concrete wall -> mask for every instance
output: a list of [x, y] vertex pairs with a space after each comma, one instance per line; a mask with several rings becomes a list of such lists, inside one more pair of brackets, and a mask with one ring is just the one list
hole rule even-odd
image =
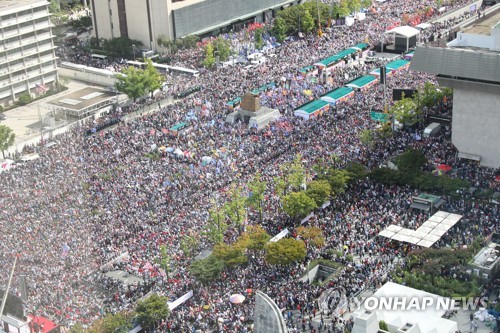
[[118, 9], [116, 0], [110, 1], [94, 0], [90, 0], [90, 4], [95, 7], [91, 14], [94, 25], [93, 35], [96, 36], [96, 31], [95, 27], [97, 26], [97, 37], [105, 39], [110, 39], [120, 37], [120, 27], [119, 22]]
[[496, 168], [500, 167], [500, 85], [496, 85], [462, 81], [450, 79], [438, 78], [439, 83], [454, 89], [453, 106], [452, 131], [452, 142], [457, 148], [462, 156], [467, 155], [475, 155], [480, 156], [480, 165]]
[[114, 86], [116, 79], [115, 77], [110, 77], [93, 73], [83, 72], [66, 68], [59, 68], [59, 75], [63, 77], [67, 77], [67, 78], [84, 82], [109, 87]]

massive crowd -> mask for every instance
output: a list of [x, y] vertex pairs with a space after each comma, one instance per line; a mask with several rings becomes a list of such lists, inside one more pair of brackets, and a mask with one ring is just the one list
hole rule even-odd
[[[349, 27], [336, 27], [319, 38], [313, 35], [290, 41], [270, 51], [276, 55], [253, 71], [238, 66], [203, 72], [198, 78], [178, 77], [167, 93], [174, 94], [196, 85], [203, 87], [201, 91], [151, 113], [116, 123], [117, 116], [139, 107], [133, 105], [92, 121], [56, 138], [58, 146], [41, 150], [40, 159], [2, 174], [0, 181], [1, 226], [0, 261], [3, 267], [10, 267], [14, 255], [20, 255], [12, 288], [19, 293], [18, 276], [26, 274], [28, 282], [27, 312], [48, 317], [65, 326], [78, 322], [88, 325], [108, 312], [130, 309], [137, 300], [150, 292], [157, 292], [173, 300], [193, 289], [194, 295], [188, 302], [174, 310], [169, 318], [159, 323], [158, 332], [248, 332], [253, 312], [253, 291], [265, 291], [283, 310], [291, 332], [309, 330], [330, 332], [353, 323], [334, 316], [332, 325], [312, 324], [311, 318], [320, 313], [316, 301], [324, 288], [298, 282], [308, 260], [324, 255], [327, 249], [341, 250], [345, 256], [334, 259], [347, 265], [335, 282], [351, 295], [380, 282], [382, 274], [395, 265], [414, 247], [390, 242], [375, 235], [388, 224], [421, 224], [427, 216], [409, 210], [410, 198], [418, 192], [411, 188], [383, 185], [367, 179], [351, 185], [346, 192], [334, 198], [331, 205], [308, 224], [322, 227], [328, 246], [320, 251], [311, 249], [305, 262], [292, 267], [272, 267], [259, 257], [251, 257], [247, 266], [224, 271], [221, 278], [208, 286], [199, 285], [187, 270], [191, 261], [180, 249], [180, 239], [189, 234], [200, 239], [199, 252], [211, 246], [202, 234], [214, 194], [224, 201], [227, 188], [233, 183], [245, 185], [258, 170], [269, 183], [262, 225], [272, 235], [284, 228], [285, 220], [272, 179], [280, 173], [280, 166], [301, 154], [307, 171], [318, 161], [339, 157], [338, 167], [356, 160], [371, 168], [410, 147], [421, 148], [430, 161], [451, 164], [454, 169], [454, 176], [466, 178], [476, 186], [499, 191], [499, 185], [493, 181], [495, 170], [479, 167], [473, 162], [457, 159], [448, 132], [435, 138], [418, 140], [410, 133], [401, 132], [369, 148], [360, 142], [359, 131], [375, 126], [369, 116], [370, 110], [383, 108], [378, 86], [357, 93], [348, 101], [338, 105], [322, 117], [306, 121], [293, 117], [293, 110], [306, 102], [367, 72], [369, 68], [362, 63], [336, 70], [330, 82], [322, 83], [298, 73], [298, 69], [360, 42], [376, 44], [381, 33], [399, 15], [433, 4], [423, 1], [387, 1], [379, 13]], [[454, 243], [459, 246], [470, 244], [476, 237], [498, 231], [499, 212], [497, 206], [460, 199], [446, 198], [445, 210], [463, 214], [464, 218], [457, 228], [441, 240], [439, 245]], [[282, 117], [265, 131], [253, 132], [244, 123], [226, 124], [227, 101], [268, 82], [276, 82], [275, 88], [261, 94], [263, 104], [280, 110]], [[404, 70], [388, 79], [388, 88], [414, 88], [435, 78], [428, 75]], [[129, 287], [103, 274], [118, 268], [141, 278], [144, 282]], [[160, 245], [167, 245], [174, 272], [166, 280], [159, 268]], [[188, 114], [194, 127], [188, 134], [172, 137], [165, 130], [185, 119]], [[177, 66], [199, 63], [200, 50], [180, 51], [175, 59]], [[165, 152], [160, 159], [147, 157], [152, 145], [178, 148], [189, 153], [181, 156]], [[248, 297], [244, 304], [232, 305], [227, 298], [233, 293], [243, 293]], [[244, 33], [224, 36], [233, 39], [233, 45], [245, 43]], [[347, 261], [348, 253], [359, 258], [356, 265]], [[257, 223], [259, 218], [249, 213], [249, 224]], [[212, 163], [202, 163], [202, 156], [213, 156]], [[97, 131], [111, 123], [116, 125], [109, 130]], [[234, 238], [235, 230], [228, 232], [227, 239]], [[26, 146], [25, 153], [39, 148]], [[124, 261], [113, 260], [124, 253]], [[77, 57], [94, 65], [86, 57]], [[1, 280], [8, 278], [4, 270]]]

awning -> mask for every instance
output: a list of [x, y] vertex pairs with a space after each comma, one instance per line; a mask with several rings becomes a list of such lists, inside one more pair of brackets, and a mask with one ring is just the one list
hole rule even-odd
[[429, 205], [424, 204], [420, 203], [412, 202], [410, 206], [410, 208], [412, 208], [425, 211], [429, 211], [431, 206]]

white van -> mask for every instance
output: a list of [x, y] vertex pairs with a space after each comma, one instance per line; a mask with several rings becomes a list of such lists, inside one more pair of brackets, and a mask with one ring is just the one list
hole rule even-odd
[[441, 127], [441, 124], [439, 123], [431, 123], [431, 124], [427, 126], [424, 130], [423, 135], [424, 138], [426, 138], [437, 135], [440, 131]]

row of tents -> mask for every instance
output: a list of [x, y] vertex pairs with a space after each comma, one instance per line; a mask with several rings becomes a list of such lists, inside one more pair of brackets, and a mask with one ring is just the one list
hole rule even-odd
[[[294, 116], [299, 116], [307, 120], [312, 117], [320, 116], [325, 112], [338, 103], [344, 102], [348, 99], [353, 96], [356, 90], [364, 90], [379, 82], [380, 74], [380, 67], [371, 71], [369, 75], [362, 76], [355, 79], [344, 86], [331, 91], [325, 94], [318, 99], [303, 105], [294, 111]], [[391, 76], [398, 71], [409, 67], [410, 61], [403, 59], [397, 59], [385, 65], [386, 69], [386, 76]]]

